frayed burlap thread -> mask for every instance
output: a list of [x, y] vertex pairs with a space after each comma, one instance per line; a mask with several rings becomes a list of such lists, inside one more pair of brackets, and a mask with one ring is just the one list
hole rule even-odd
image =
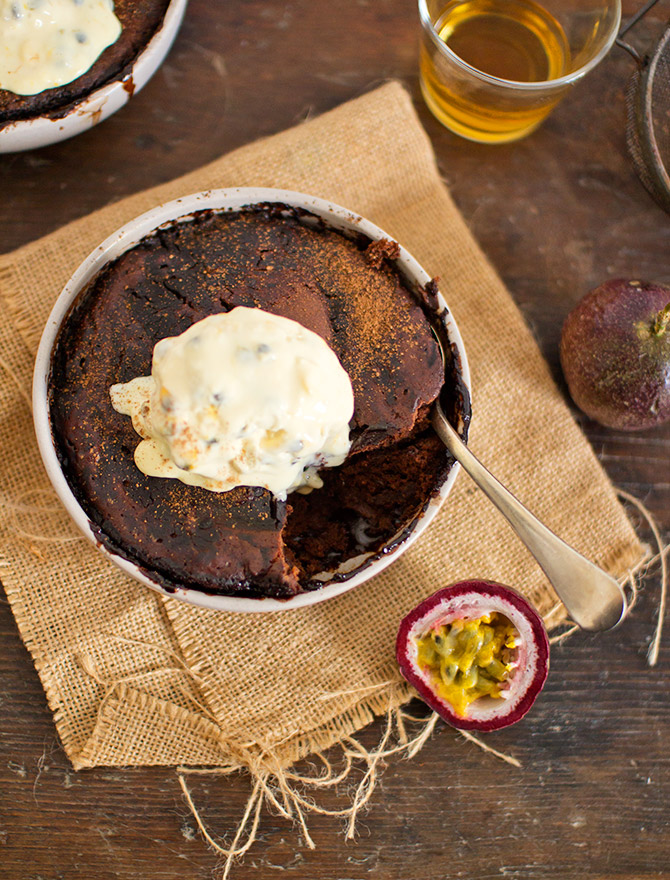
[[[421, 539], [387, 571], [349, 593], [321, 605], [257, 618], [208, 611], [165, 599], [132, 581], [80, 538], [50, 492], [34, 440], [30, 407], [31, 373], [36, 347], [56, 295], [82, 259], [121, 224], [164, 201], [203, 189], [249, 185], [289, 188], [328, 198], [370, 218], [406, 246], [440, 283], [463, 335], [473, 376], [472, 447], [485, 463], [551, 527], [603, 567], [624, 578], [644, 553], [611, 485], [573, 419], [513, 301], [472, 238], [440, 178], [430, 144], [401, 85], [391, 83], [295, 128], [238, 150], [187, 176], [112, 204], [0, 259], [0, 302], [7, 318], [0, 325], [0, 574], [23, 639], [34, 659], [64, 748], [76, 768], [111, 765], [219, 766], [256, 772], [256, 795], [247, 815], [252, 827], [267, 792], [290, 813], [268, 773], [285, 772], [300, 758], [338, 743], [355, 752], [352, 735], [378, 715], [399, 709], [412, 695], [394, 667], [394, 639], [399, 619], [421, 599], [446, 583], [468, 577], [485, 577], [516, 585], [556, 627], [566, 616], [535, 562], [479, 491], [462, 473], [440, 516]], [[358, 800], [370, 796], [370, 776]]]
[[641, 585], [647, 580], [654, 567], [658, 564], [660, 585], [657, 604], [657, 621], [654, 634], [651, 640], [647, 654], [648, 665], [654, 667], [658, 661], [666, 610], [669, 574], [668, 557], [670, 553], [670, 545], [664, 544], [659, 527], [653, 515], [643, 502], [624, 490], [618, 488], [617, 493], [622, 500], [633, 506], [642, 517], [653, 537], [655, 553], [650, 548], [646, 548], [644, 555], [629, 571], [627, 577], [622, 580], [623, 589], [628, 591], [628, 614], [631, 611], [637, 599]]

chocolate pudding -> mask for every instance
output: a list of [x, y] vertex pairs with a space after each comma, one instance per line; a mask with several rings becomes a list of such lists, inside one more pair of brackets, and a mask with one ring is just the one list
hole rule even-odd
[[[434, 289], [412, 292], [394, 266], [397, 245], [337, 233], [307, 212], [278, 205], [258, 205], [234, 213], [199, 212], [191, 219], [161, 228], [107, 266], [78, 297], [62, 327], [53, 354], [49, 400], [52, 429], [63, 472], [79, 504], [92, 521], [101, 544], [139, 566], [149, 578], [169, 589], [178, 586], [224, 595], [289, 597], [300, 591], [320, 588], [327, 572], [360, 555], [362, 565], [408, 535], [431, 497], [437, 492], [453, 462], [428, 424], [430, 405], [441, 392], [448, 408], [463, 407], [457, 364], [447, 364], [447, 376], [432, 329]], [[111, 408], [110, 386], [151, 374], [152, 349], [161, 338], [177, 336], [197, 321], [241, 306], [256, 308], [296, 321], [325, 339], [350, 377], [354, 395], [354, 414], [349, 424], [351, 447], [344, 464], [319, 471], [323, 486], [305, 494], [291, 491], [283, 502], [265, 488], [241, 486], [225, 492], [214, 492], [174, 480], [144, 476], [132, 458], [139, 439], [129, 418]]]

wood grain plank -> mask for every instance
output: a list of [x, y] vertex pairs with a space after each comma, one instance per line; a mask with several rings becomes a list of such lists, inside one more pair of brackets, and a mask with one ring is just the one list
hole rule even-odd
[[[654, 205], [633, 173], [625, 151], [623, 90], [633, 67], [629, 58], [618, 50], [576, 88], [538, 132], [516, 145], [488, 147], [461, 141], [439, 126], [420, 102], [416, 73], [416, 14], [413, 2], [378, 0], [219, 3], [191, 0], [186, 21], [168, 61], [144, 91], [109, 121], [72, 142], [0, 159], [0, 251], [10, 250], [120, 197], [186, 172], [234, 147], [300, 122], [395, 76], [406, 81], [436, 151], [439, 165], [468, 224], [513, 294], [563, 390], [557, 353], [562, 320], [587, 289], [616, 275], [670, 281], [670, 218]], [[487, 742], [521, 760], [520, 770], [500, 763], [442, 725], [414, 761], [393, 761], [384, 773], [354, 842], [345, 842], [338, 819], [315, 816], [309, 826], [318, 848], [311, 852], [297, 830], [279, 817], [265, 813], [256, 845], [232, 875], [237, 879], [280, 876], [318, 880], [456, 880], [553, 880], [670, 878], [669, 766], [670, 706], [667, 696], [670, 632], [655, 670], [647, 667], [644, 655], [652, 635], [658, 599], [658, 579], [651, 577], [630, 619], [618, 631], [599, 637], [579, 634], [553, 650], [551, 678], [531, 714], [515, 728], [488, 736]], [[205, 847], [185, 804], [174, 771], [165, 768], [101, 769], [75, 773], [61, 750], [40, 684], [4, 601], [0, 605], [0, 880], [204, 880], [214, 875], [219, 859]], [[641, 434], [617, 434], [575, 414], [614, 483], [644, 500], [670, 538], [670, 426]], [[193, 792], [209, 828], [222, 837], [234, 830], [249, 793], [248, 779], [193, 779]], [[635, 33], [642, 45], [661, 30], [661, 12]], [[361, 733], [367, 747], [377, 744], [383, 727], [379, 721]], [[344, 787], [323, 797], [323, 805], [335, 809], [350, 792]]]

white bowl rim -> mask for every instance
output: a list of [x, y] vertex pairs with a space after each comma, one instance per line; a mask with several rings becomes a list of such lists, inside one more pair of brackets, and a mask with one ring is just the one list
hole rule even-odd
[[[148, 577], [140, 567], [105, 547], [96, 535], [96, 528], [77, 501], [66, 480], [59, 462], [50, 426], [48, 395], [52, 351], [60, 328], [78, 294], [107, 264], [164, 224], [188, 219], [194, 212], [208, 210], [230, 211], [257, 204], [274, 202], [304, 209], [320, 217], [334, 228], [360, 232], [373, 240], [394, 239], [382, 229], [355, 212], [324, 199], [288, 190], [260, 187], [239, 187], [198, 192], [164, 203], [131, 220], [104, 240], [77, 268], [59, 295], [47, 320], [36, 355], [33, 385], [33, 414], [38, 447], [49, 478], [59, 498], [82, 533], [119, 567], [136, 580], [170, 598], [180, 599], [199, 607], [234, 612], [260, 612], [290, 610], [315, 604], [337, 596], [368, 580], [391, 564], [422, 534], [438, 512], [454, 483], [460, 468], [457, 462], [452, 465], [445, 480], [416, 520], [410, 532], [396, 546], [366, 564], [348, 579], [327, 582], [319, 589], [300, 593], [288, 599], [239, 597], [209, 594], [192, 587], [167, 588]], [[438, 314], [443, 321], [450, 341], [457, 351], [461, 378], [467, 394], [471, 394], [469, 368], [461, 335], [442, 294], [438, 292]], [[403, 246], [399, 244], [399, 256], [394, 262], [412, 284], [424, 286], [432, 279]]]
[[[40, 148], [62, 141], [88, 130], [106, 119], [127, 103], [133, 95], [139, 92], [159, 68], [170, 49], [182, 22], [188, 0], [170, 0], [161, 24], [144, 48], [137, 55], [130, 70], [124, 77], [105, 84], [75, 103], [65, 115], [55, 118], [40, 116], [11, 122], [0, 128], [0, 153], [8, 153]], [[132, 91], [126, 87], [129, 81], [133, 84]]]

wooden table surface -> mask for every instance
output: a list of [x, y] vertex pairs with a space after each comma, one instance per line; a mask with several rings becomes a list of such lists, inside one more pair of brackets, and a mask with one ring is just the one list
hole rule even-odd
[[[89, 133], [54, 147], [0, 158], [0, 251], [10, 250], [122, 196], [186, 172], [239, 145], [286, 128], [360, 94], [390, 78], [402, 79], [411, 91], [446, 178], [469, 226], [512, 292], [560, 383], [557, 348], [561, 324], [568, 311], [589, 288], [612, 276], [670, 281], [670, 218], [656, 206], [636, 179], [626, 154], [624, 90], [634, 62], [618, 48], [575, 89], [540, 130], [517, 145], [486, 147], [460, 140], [438, 125], [422, 104], [417, 88], [417, 17], [414, 0], [232, 0], [228, 3], [191, 0], [182, 30], [164, 66], [129, 106]], [[647, 668], [644, 655], [654, 628], [660, 578], [652, 576], [630, 619], [617, 632], [596, 637], [580, 634], [553, 650], [551, 678], [530, 716], [517, 727], [488, 736], [487, 742], [522, 761], [520, 770], [485, 754], [442, 725], [413, 761], [389, 761], [354, 842], [345, 842], [339, 820], [314, 816], [309, 826], [318, 849], [310, 851], [296, 828], [265, 812], [257, 841], [232, 878], [312, 878], [316, 880], [499, 878], [522, 880], [670, 877], [670, 765], [670, 628], [655, 669]], [[219, 861], [199, 836], [172, 769], [101, 769], [74, 773], [60, 746], [40, 683], [4, 598], [0, 608], [0, 876], [4, 880], [164, 880], [213, 877]], [[583, 419], [582, 426], [614, 483], [643, 500], [658, 520], [667, 542], [670, 531], [670, 425], [641, 434], [618, 434]], [[232, 779], [205, 778], [194, 783], [194, 794], [213, 833], [230, 834], [240, 816], [250, 787], [242, 774]], [[663, 10], [637, 30], [635, 40], [644, 47], [662, 27]], [[378, 721], [360, 735], [369, 748], [378, 741], [383, 725]]]

